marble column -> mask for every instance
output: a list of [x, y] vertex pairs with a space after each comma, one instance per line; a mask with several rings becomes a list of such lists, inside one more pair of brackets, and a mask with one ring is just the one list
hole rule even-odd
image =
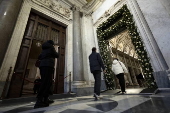
[[81, 18], [79, 9], [77, 7], [73, 6], [72, 11], [73, 9], [73, 79], [74, 83], [82, 83], [82, 81], [86, 80], [84, 79], [83, 70], [83, 61], [82, 48], [82, 44], [81, 40], [82, 42], [81, 31], [80, 18]]
[[15, 25], [17, 19], [22, 3], [23, 0], [0, 0], [0, 36], [1, 34], [0, 39], [0, 67], [1, 67], [6, 51], [8, 47], [8, 45], [10, 41]]

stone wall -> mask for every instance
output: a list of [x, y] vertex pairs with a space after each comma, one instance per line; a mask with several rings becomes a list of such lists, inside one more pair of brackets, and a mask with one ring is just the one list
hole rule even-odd
[[162, 53], [164, 58], [165, 58], [166, 62], [168, 65], [169, 68], [170, 66], [170, 52], [168, 48], [170, 48], [170, 39], [169, 41], [170, 35], [170, 10], [169, 5], [170, 7], [170, 2], [167, 1], [169, 0], [144, 0], [137, 0], [137, 2], [146, 20], [153, 35]]

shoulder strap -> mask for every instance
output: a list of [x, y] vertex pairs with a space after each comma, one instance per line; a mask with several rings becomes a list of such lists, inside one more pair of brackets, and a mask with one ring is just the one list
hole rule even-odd
[[122, 68], [125, 73], [125, 71], [123, 67], [119, 61], [118, 61]]

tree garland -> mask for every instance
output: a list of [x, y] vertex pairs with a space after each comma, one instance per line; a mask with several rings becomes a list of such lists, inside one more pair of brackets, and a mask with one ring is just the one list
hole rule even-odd
[[[142, 41], [137, 30], [137, 26], [136, 28], [135, 23], [133, 20], [133, 17], [128, 9], [126, 5], [125, 5], [114, 14], [101, 24], [99, 26], [97, 29], [97, 34], [99, 45], [101, 55], [104, 61], [105, 65], [107, 69], [105, 74], [104, 75], [106, 82], [107, 89], [114, 89], [114, 77], [111, 68], [112, 63], [109, 58], [109, 49], [107, 48], [109, 44], [109, 41], [104, 39], [109, 38], [110, 38], [114, 35], [120, 31], [120, 29], [124, 28], [128, 29], [129, 34], [131, 37], [132, 42], [134, 46], [139, 59], [138, 59], [142, 67], [143, 73], [145, 77], [148, 88], [153, 88], [157, 87], [157, 86], [152, 73], [153, 71], [151, 64], [150, 64], [148, 56]], [[116, 20], [119, 19], [119, 21], [115, 23], [115, 19]], [[119, 17], [123, 16], [122, 17], [122, 18]]]

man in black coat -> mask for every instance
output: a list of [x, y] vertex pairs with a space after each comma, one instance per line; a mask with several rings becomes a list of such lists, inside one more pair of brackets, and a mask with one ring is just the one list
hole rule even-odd
[[96, 48], [94, 46], [92, 49], [92, 52], [89, 56], [90, 70], [93, 75], [95, 80], [94, 89], [94, 94], [95, 100], [99, 100], [98, 99], [100, 95], [101, 80], [101, 67], [103, 70], [103, 72], [105, 72], [105, 68], [102, 60], [100, 54], [96, 52]]
[[34, 107], [35, 108], [50, 106], [49, 105], [48, 99], [49, 95], [50, 89], [52, 85], [53, 75], [54, 72], [55, 58], [58, 58], [59, 56], [59, 55], [55, 50], [54, 46], [54, 42], [51, 40], [49, 40], [45, 42], [42, 46], [42, 51], [38, 59], [40, 60], [40, 66], [39, 64], [41, 79], [41, 85], [39, 91], [37, 95], [37, 101]]

